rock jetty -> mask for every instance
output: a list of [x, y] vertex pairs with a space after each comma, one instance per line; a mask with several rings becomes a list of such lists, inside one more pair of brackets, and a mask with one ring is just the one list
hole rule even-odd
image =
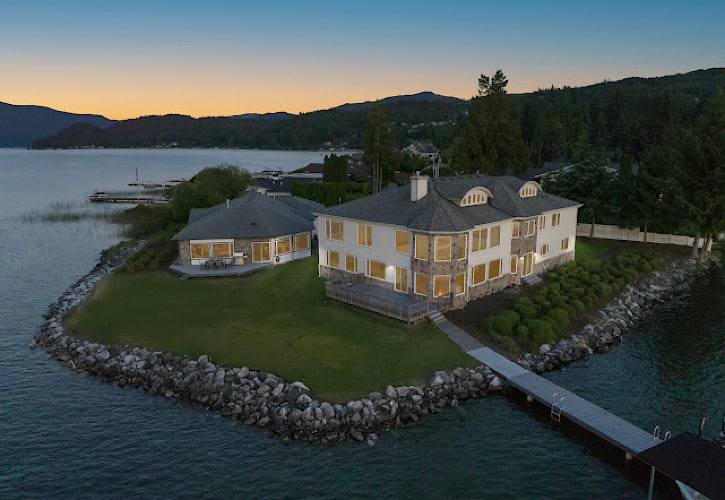
[[380, 431], [417, 421], [424, 415], [437, 412], [462, 400], [486, 396], [489, 392], [502, 389], [502, 382], [489, 368], [482, 366], [472, 369], [457, 368], [452, 370], [435, 372], [423, 386], [388, 387], [342, 404], [316, 400], [302, 382], [287, 382], [274, 374], [245, 367], [227, 367], [215, 364], [206, 354], [196, 358], [164, 352], [155, 352], [144, 348], [98, 343], [68, 335], [63, 326], [63, 317], [90, 297], [96, 285], [139, 247], [134, 246], [125, 249], [112, 257], [104, 256], [93, 270], [70, 287], [49, 309], [33, 343], [43, 347], [53, 357], [75, 370], [88, 372], [123, 387], [132, 386], [154, 395], [185, 400], [221, 414], [267, 430], [270, 435], [278, 435], [283, 441], [334, 442], [348, 439], [374, 444]]
[[541, 345], [538, 353], [527, 353], [521, 356], [517, 362], [522, 367], [540, 373], [559, 369], [576, 360], [585, 359], [594, 353], [604, 353], [609, 351], [612, 344], [621, 342], [623, 334], [648, 315], [656, 305], [671, 300], [674, 296], [687, 290], [695, 279], [708, 269], [710, 262], [700, 262], [690, 259], [675, 262], [651, 274], [646, 281], [634, 286], [628, 285], [623, 293], [618, 296], [617, 300], [600, 309], [598, 319], [567, 339]]

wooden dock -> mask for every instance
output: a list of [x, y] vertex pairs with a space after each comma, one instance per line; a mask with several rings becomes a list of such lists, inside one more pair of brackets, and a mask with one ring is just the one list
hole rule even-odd
[[509, 384], [552, 410], [552, 418], [559, 419], [564, 417], [624, 451], [629, 456], [634, 456], [661, 443], [662, 440], [617, 416], [534, 373], [527, 370], [490, 349], [483, 347], [467, 352], [472, 356], [506, 379]]

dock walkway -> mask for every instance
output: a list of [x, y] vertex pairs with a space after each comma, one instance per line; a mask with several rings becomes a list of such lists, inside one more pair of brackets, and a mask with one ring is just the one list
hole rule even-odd
[[540, 376], [523, 368], [487, 347], [483, 347], [467, 353], [508, 380], [509, 384], [540, 402], [571, 421], [630, 454], [636, 455], [661, 443], [662, 440], [617, 416]]

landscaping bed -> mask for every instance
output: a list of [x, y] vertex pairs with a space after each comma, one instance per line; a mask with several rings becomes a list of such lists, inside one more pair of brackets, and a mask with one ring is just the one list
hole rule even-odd
[[538, 352], [539, 345], [567, 337], [597, 318], [599, 309], [610, 299], [623, 290], [626, 284], [634, 284], [654, 269], [674, 260], [681, 259], [689, 255], [690, 248], [682, 247], [578, 238], [577, 243], [577, 260], [555, 269], [545, 275], [543, 283], [533, 286], [517, 286], [470, 303], [464, 309], [447, 313], [447, 318], [485, 344], [514, 359], [524, 352], [531, 351]]

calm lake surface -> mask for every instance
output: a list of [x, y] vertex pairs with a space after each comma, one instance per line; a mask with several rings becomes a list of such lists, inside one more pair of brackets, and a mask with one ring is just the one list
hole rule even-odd
[[[646, 498], [645, 486], [629, 480], [624, 472], [542, 417], [533, 415], [503, 396], [469, 402], [421, 420], [417, 425], [381, 434], [376, 447], [347, 443], [327, 446], [298, 444], [285, 446], [258, 430], [186, 404], [107, 384], [93, 377], [71, 371], [39, 349], [27, 348], [49, 304], [95, 265], [100, 251], [123, 239], [118, 227], [99, 219], [46, 223], [38, 215], [64, 206], [80, 211], [116, 210], [120, 207], [91, 207], [84, 199], [94, 189], [123, 189], [134, 180], [137, 165], [141, 181], [189, 177], [205, 166], [229, 162], [252, 171], [267, 169], [292, 170], [323, 159], [320, 152], [276, 152], [241, 150], [115, 150], [35, 151], [0, 148], [0, 498], [500, 498]], [[722, 274], [714, 273], [698, 282], [690, 293], [660, 307], [652, 318], [626, 336], [622, 345], [605, 355], [596, 355], [548, 378], [649, 431], [657, 425], [676, 434], [686, 431], [696, 432], [701, 414], [707, 415], [706, 435], [716, 434], [725, 401], [725, 290]]]

